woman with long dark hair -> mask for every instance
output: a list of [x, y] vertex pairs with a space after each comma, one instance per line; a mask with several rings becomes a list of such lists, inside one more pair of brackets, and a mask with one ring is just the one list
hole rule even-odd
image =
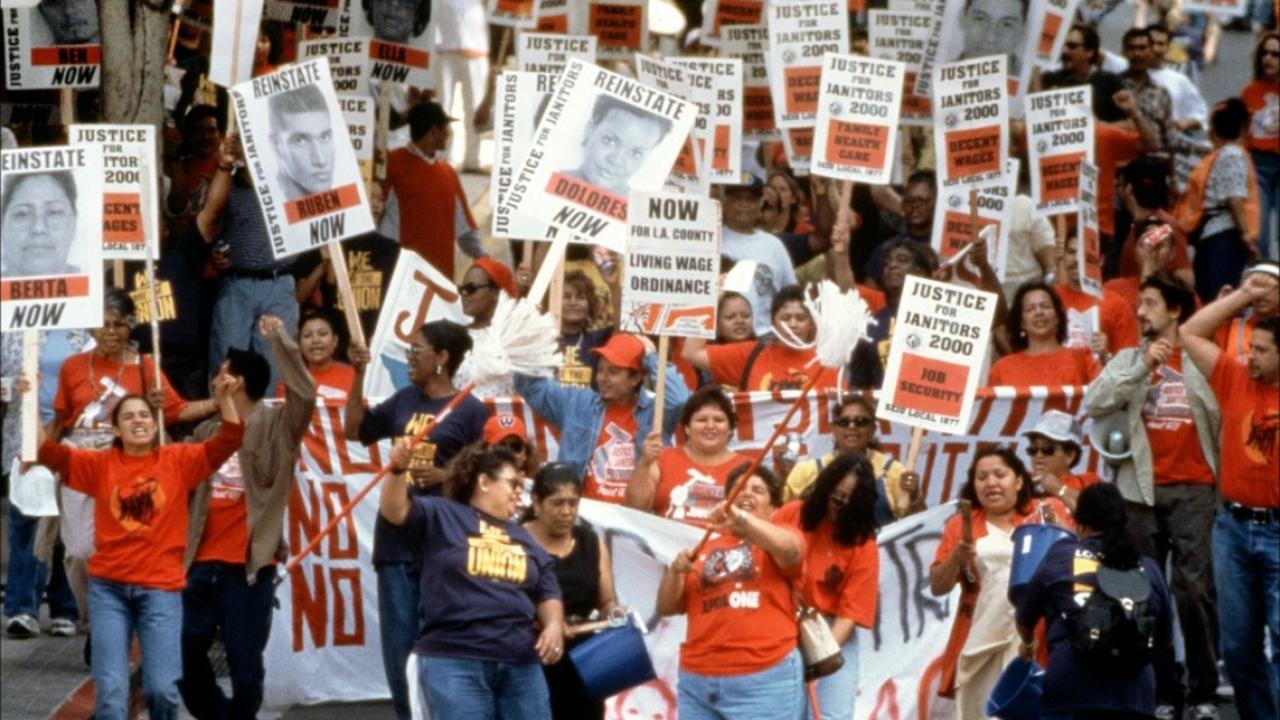
[[1005, 322], [1009, 342], [1014, 352], [999, 359], [991, 366], [987, 384], [991, 386], [1004, 385], [1022, 386], [1027, 385], [1087, 385], [1102, 369], [1089, 347], [1065, 347], [1068, 325], [1066, 312], [1062, 301], [1051, 286], [1041, 281], [1032, 281], [1019, 286]]
[[1280, 212], [1280, 33], [1272, 30], [1260, 35], [1254, 50], [1252, 80], [1241, 89], [1240, 96], [1251, 116], [1246, 135], [1246, 145], [1250, 153], [1259, 189], [1261, 227], [1263, 231], [1259, 252], [1263, 258], [1276, 259], [1277, 255], [1268, 231]]
[[804, 574], [799, 588], [805, 603], [821, 612], [830, 625], [835, 640], [841, 647], [844, 663], [837, 672], [818, 681], [817, 692], [822, 720], [850, 720], [853, 716], [859, 677], [859, 663], [856, 627], [871, 628], [875, 620], [879, 563], [875, 511], [878, 498], [872, 466], [863, 455], [842, 453], [822, 469], [806, 498], [788, 503], [774, 515], [773, 522], [798, 527], [804, 535], [806, 548]]
[[1128, 539], [1125, 502], [1115, 485], [1099, 483], [1085, 488], [1078, 496], [1075, 517], [1080, 538], [1060, 541], [1051, 547], [1019, 599], [1016, 616], [1024, 657], [1030, 657], [1035, 651], [1034, 626], [1043, 618], [1047, 623], [1048, 660], [1042, 698], [1042, 716], [1048, 720], [1151, 718], [1156, 712], [1155, 672], [1151, 662], [1143, 663], [1129, 671], [1083, 656], [1072, 644], [1072, 620], [1093, 593], [1097, 593], [1097, 572], [1100, 567], [1118, 571], [1140, 570], [1151, 586], [1146, 615], [1155, 619], [1154, 649], [1167, 648], [1172, 638], [1172, 608], [1166, 583], [1154, 560], [1141, 556]]

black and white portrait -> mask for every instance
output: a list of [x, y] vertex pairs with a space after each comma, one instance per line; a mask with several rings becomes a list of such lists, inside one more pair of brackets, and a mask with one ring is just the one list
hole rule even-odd
[[407, 44], [425, 32], [431, 17], [431, 0], [362, 0], [365, 18], [371, 28], [376, 39], [394, 43]]
[[630, 180], [645, 163], [651, 153], [671, 130], [672, 124], [669, 119], [626, 103], [606, 94], [601, 94], [596, 98], [591, 114], [582, 132], [580, 163], [576, 167], [565, 170], [566, 174], [620, 196], [628, 195]]
[[51, 172], [10, 175], [4, 178], [0, 201], [2, 216], [0, 232], [3, 236], [1, 277], [7, 279], [28, 277], [82, 274], [80, 268], [68, 261], [76, 238], [77, 224], [77, 192], [75, 179], [70, 171]]
[[287, 201], [332, 189], [335, 161], [334, 136], [330, 110], [319, 87], [312, 85], [304, 85], [296, 89], [271, 96], [268, 101], [270, 120], [270, 137], [278, 168], [279, 189]]
[[96, 44], [100, 42], [99, 37], [98, 9], [95, 0], [41, 0], [30, 16], [32, 20], [31, 39], [32, 46], [37, 47], [59, 45], [73, 45]]

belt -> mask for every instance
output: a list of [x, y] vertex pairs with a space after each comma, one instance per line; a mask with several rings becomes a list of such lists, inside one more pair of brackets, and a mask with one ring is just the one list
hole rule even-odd
[[1269, 524], [1275, 522], [1280, 522], [1280, 509], [1251, 507], [1232, 502], [1224, 502], [1223, 507], [1238, 520], [1253, 522], [1259, 524]]
[[272, 280], [289, 274], [288, 269], [272, 270], [256, 270], [230, 269], [224, 272], [228, 277], [267, 280]]

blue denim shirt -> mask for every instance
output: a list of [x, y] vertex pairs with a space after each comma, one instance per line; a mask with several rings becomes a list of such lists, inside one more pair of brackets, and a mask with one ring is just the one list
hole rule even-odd
[[[560, 429], [558, 461], [572, 465], [579, 477], [583, 475], [602, 428], [605, 414], [605, 403], [597, 392], [586, 388], [564, 387], [552, 378], [514, 374], [514, 387], [535, 412]], [[674, 431], [682, 408], [690, 393], [682, 377], [672, 364], [667, 364], [666, 375], [663, 439], [665, 444], [672, 444]], [[636, 437], [636, 458], [640, 457], [643, 441], [653, 428], [654, 394], [641, 388], [634, 411], [638, 430]], [[653, 382], [657, 372], [657, 355], [651, 352], [644, 357], [645, 375]]]

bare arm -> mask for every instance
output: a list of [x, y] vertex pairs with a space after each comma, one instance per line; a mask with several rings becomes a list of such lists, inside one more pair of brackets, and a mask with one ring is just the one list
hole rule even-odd
[[689, 337], [685, 339], [681, 352], [681, 357], [698, 369], [706, 371], [710, 371], [710, 363], [708, 354], [706, 349], [707, 345], [706, 339]]
[[615, 584], [613, 579], [611, 554], [603, 538], [598, 538], [600, 559], [599, 564], [599, 586], [598, 590], [599, 600], [598, 609], [602, 615], [606, 615], [618, 605]]
[[709, 514], [708, 523], [711, 527], [731, 531], [737, 536], [754, 544], [771, 555], [780, 568], [788, 568], [802, 562], [804, 553], [804, 542], [801, 536], [797, 533], [735, 507], [729, 507], [727, 502], [722, 502]]
[[656, 493], [660, 478], [660, 472], [658, 462], [662, 449], [662, 438], [660, 430], [654, 430], [645, 438], [640, 461], [627, 485], [624, 496], [624, 506], [639, 510], [652, 512], [656, 504]]
[[1243, 240], [1251, 255], [1255, 257], [1258, 253], [1258, 242], [1259, 238], [1255, 235], [1251, 234], [1245, 208], [1245, 198], [1233, 197], [1228, 199], [1228, 207], [1236, 226], [1239, 230]]
[[403, 525], [409, 514], [411, 507], [409, 492], [411, 481], [407, 471], [410, 458], [407, 441], [400, 437], [394, 444], [391, 455], [392, 473], [381, 493], [379, 511], [383, 518], [392, 524], [398, 526]]
[[220, 150], [217, 170], [210, 183], [205, 203], [196, 217], [196, 226], [203, 240], [207, 243], [212, 243], [217, 235], [220, 217], [227, 204], [231, 188], [234, 164], [240, 156], [240, 144], [237, 136], [231, 136], [223, 141]]
[[355, 374], [345, 410], [344, 427], [344, 435], [347, 440], [359, 441], [359, 428], [365, 413], [365, 405], [363, 397], [363, 385], [366, 369], [370, 359], [369, 351], [362, 345], [352, 342], [348, 352], [349, 359], [353, 367]]
[[692, 559], [688, 551], [684, 550], [677, 555], [664, 573], [659, 588], [656, 603], [656, 609], [660, 616], [671, 616], [685, 613], [685, 577], [692, 569]]
[[1239, 313], [1255, 299], [1280, 291], [1280, 282], [1273, 276], [1255, 272], [1246, 276], [1243, 286], [1203, 307], [1180, 327], [1180, 340], [1183, 347], [1202, 374], [1209, 377], [1217, 363], [1221, 350], [1213, 340], [1213, 334], [1219, 326]]
[[855, 621], [847, 618], [836, 617], [830, 627], [834, 640], [837, 645], [843, 646], [853, 634], [856, 628]]
[[961, 540], [957, 545], [956, 549], [946, 560], [931, 567], [929, 575], [931, 592], [936, 596], [943, 596], [949, 593], [960, 580], [965, 564], [972, 561], [976, 556], [973, 543]]

